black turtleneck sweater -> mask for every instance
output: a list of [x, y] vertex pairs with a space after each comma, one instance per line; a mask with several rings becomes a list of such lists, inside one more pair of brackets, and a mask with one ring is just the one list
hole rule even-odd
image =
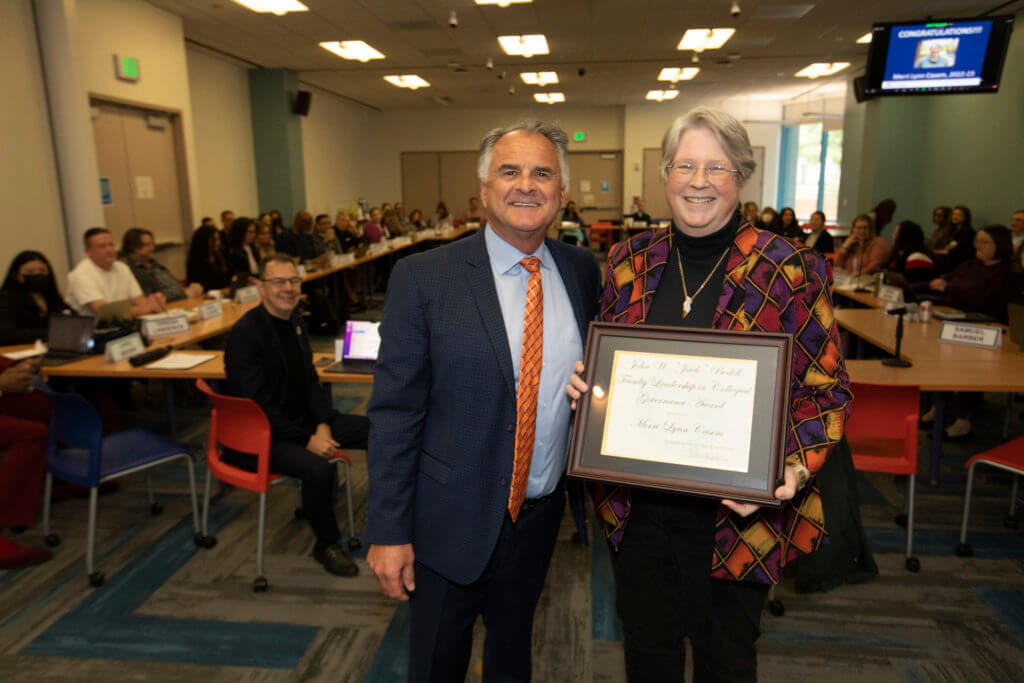
[[[667, 262], [646, 319], [646, 324], [704, 328], [710, 328], [724, 283], [727, 257], [722, 256], [733, 243], [740, 224], [740, 216], [738, 211], [723, 228], [711, 234], [700, 237], [687, 236], [673, 225], [671, 238], [672, 244]], [[693, 298], [691, 311], [684, 320], [682, 316], [683, 290], [679, 266], [680, 256], [687, 290]], [[699, 294], [694, 294], [714, 267], [714, 272]]]

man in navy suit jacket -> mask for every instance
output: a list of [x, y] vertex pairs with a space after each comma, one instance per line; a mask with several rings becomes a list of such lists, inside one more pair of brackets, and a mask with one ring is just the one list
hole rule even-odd
[[[381, 344], [368, 414], [371, 424], [368, 464], [370, 481], [366, 535], [371, 544], [368, 561], [387, 596], [411, 602], [410, 681], [463, 681], [470, 657], [473, 623], [482, 614], [486, 628], [483, 680], [529, 680], [532, 622], [565, 505], [563, 477], [571, 413], [563, 391], [574, 361], [580, 359], [587, 325], [596, 313], [600, 274], [590, 252], [544, 237], [562, 203], [568, 182], [567, 137], [557, 126], [534, 121], [492, 131], [483, 139], [478, 170], [488, 225], [475, 236], [399, 261], [391, 277], [381, 325]], [[519, 262], [527, 256], [539, 257], [543, 297], [543, 352], [532, 454], [524, 502], [514, 522], [509, 510], [517, 420], [517, 387], [529, 271]]]

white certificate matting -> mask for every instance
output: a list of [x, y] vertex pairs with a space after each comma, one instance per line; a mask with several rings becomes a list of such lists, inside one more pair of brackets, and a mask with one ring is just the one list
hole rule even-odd
[[748, 473], [757, 370], [757, 360], [733, 359], [638, 352], [616, 350], [613, 357], [606, 415], [601, 450], [602, 455], [662, 462], [670, 464]]

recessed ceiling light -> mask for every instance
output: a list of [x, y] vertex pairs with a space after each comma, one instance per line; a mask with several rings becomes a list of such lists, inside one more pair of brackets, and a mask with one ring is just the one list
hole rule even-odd
[[539, 102], [551, 104], [564, 102], [565, 100], [564, 94], [560, 92], [543, 92], [543, 93], [534, 93], [534, 99]]
[[856, 40], [856, 43], [861, 44], [867, 44], [871, 43], [872, 39], [872, 32], [868, 32], [863, 35]]
[[679, 90], [652, 90], [647, 92], [646, 99], [648, 100], [659, 101], [664, 101], [674, 99], [678, 94]]
[[532, 34], [530, 35], [519, 35], [499, 36], [498, 41], [504, 51], [511, 56], [521, 56], [528, 58], [536, 55], [549, 54], [549, 50], [546, 38], [543, 34]]
[[363, 41], [358, 40], [354, 41], [331, 41], [318, 43], [321, 47], [345, 59], [366, 62], [373, 59], [383, 59], [384, 55]]
[[406, 75], [389, 75], [382, 78], [395, 86], [414, 90], [423, 87], [429, 87], [429, 83], [417, 75], [410, 74]]
[[677, 47], [678, 50], [693, 50], [698, 52], [704, 50], [721, 48], [736, 31], [732, 28], [720, 28], [716, 29], [704, 28], [688, 29], [685, 33]]
[[542, 86], [559, 83], [557, 72], [548, 72], [524, 72], [520, 74], [523, 81], [528, 84]]
[[797, 72], [795, 76], [813, 79], [825, 76], [830, 76], [850, 66], [849, 62], [836, 62], [834, 63], [814, 63]]
[[658, 76], [658, 80], [676, 82], [682, 80], [691, 80], [700, 72], [700, 67], [686, 67], [682, 68], [676, 67], [667, 67], [662, 69]]
[[500, 7], [505, 8], [512, 4], [525, 3], [529, 3], [534, 0], [475, 0], [477, 5], [496, 5]]
[[288, 12], [307, 11], [309, 8], [297, 0], [233, 0], [237, 3], [255, 12], [264, 13], [271, 13], [280, 16]]

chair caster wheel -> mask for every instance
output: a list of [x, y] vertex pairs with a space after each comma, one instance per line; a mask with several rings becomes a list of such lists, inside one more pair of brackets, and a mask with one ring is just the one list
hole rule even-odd
[[160, 515], [163, 511], [163, 506], [159, 503], [155, 502], [150, 505], [150, 512], [152, 516], [156, 516]]
[[305, 519], [305, 513], [304, 508], [299, 507], [295, 509], [294, 514], [295, 519], [300, 520]]
[[361, 540], [357, 537], [353, 537], [348, 540], [347, 544], [349, 551], [356, 551], [362, 548]]
[[61, 539], [59, 535], [55, 534], [50, 534], [45, 537], [45, 542], [46, 546], [51, 548], [59, 546], [61, 543]]
[[769, 611], [772, 615], [776, 617], [780, 617], [784, 616], [785, 612], [785, 608], [783, 603], [779, 600], [770, 600], [768, 603], [768, 607]]
[[262, 593], [267, 591], [269, 587], [268, 581], [263, 577], [257, 577], [253, 583], [253, 591], [258, 593]]
[[105, 575], [101, 572], [97, 571], [90, 574], [88, 578], [90, 586], [93, 587], [98, 587], [102, 586], [105, 582]]
[[905, 564], [907, 570], [914, 573], [918, 573], [920, 570], [920, 560], [916, 557], [907, 557]]
[[893, 520], [896, 525], [902, 528], [906, 528], [907, 524], [908, 518], [907, 514], [903, 513], [895, 516]]
[[1004, 520], [1003, 524], [1005, 529], [1014, 530], [1019, 530], [1019, 522], [1017, 518], [1013, 516], [1007, 516]]
[[193, 539], [196, 546], [200, 548], [207, 549], [213, 548], [217, 543], [217, 538], [214, 536], [207, 536], [200, 533], [196, 533]]
[[962, 542], [957, 544], [955, 551], [958, 556], [963, 557], [969, 557], [973, 556], [973, 549], [971, 545], [964, 542]]

